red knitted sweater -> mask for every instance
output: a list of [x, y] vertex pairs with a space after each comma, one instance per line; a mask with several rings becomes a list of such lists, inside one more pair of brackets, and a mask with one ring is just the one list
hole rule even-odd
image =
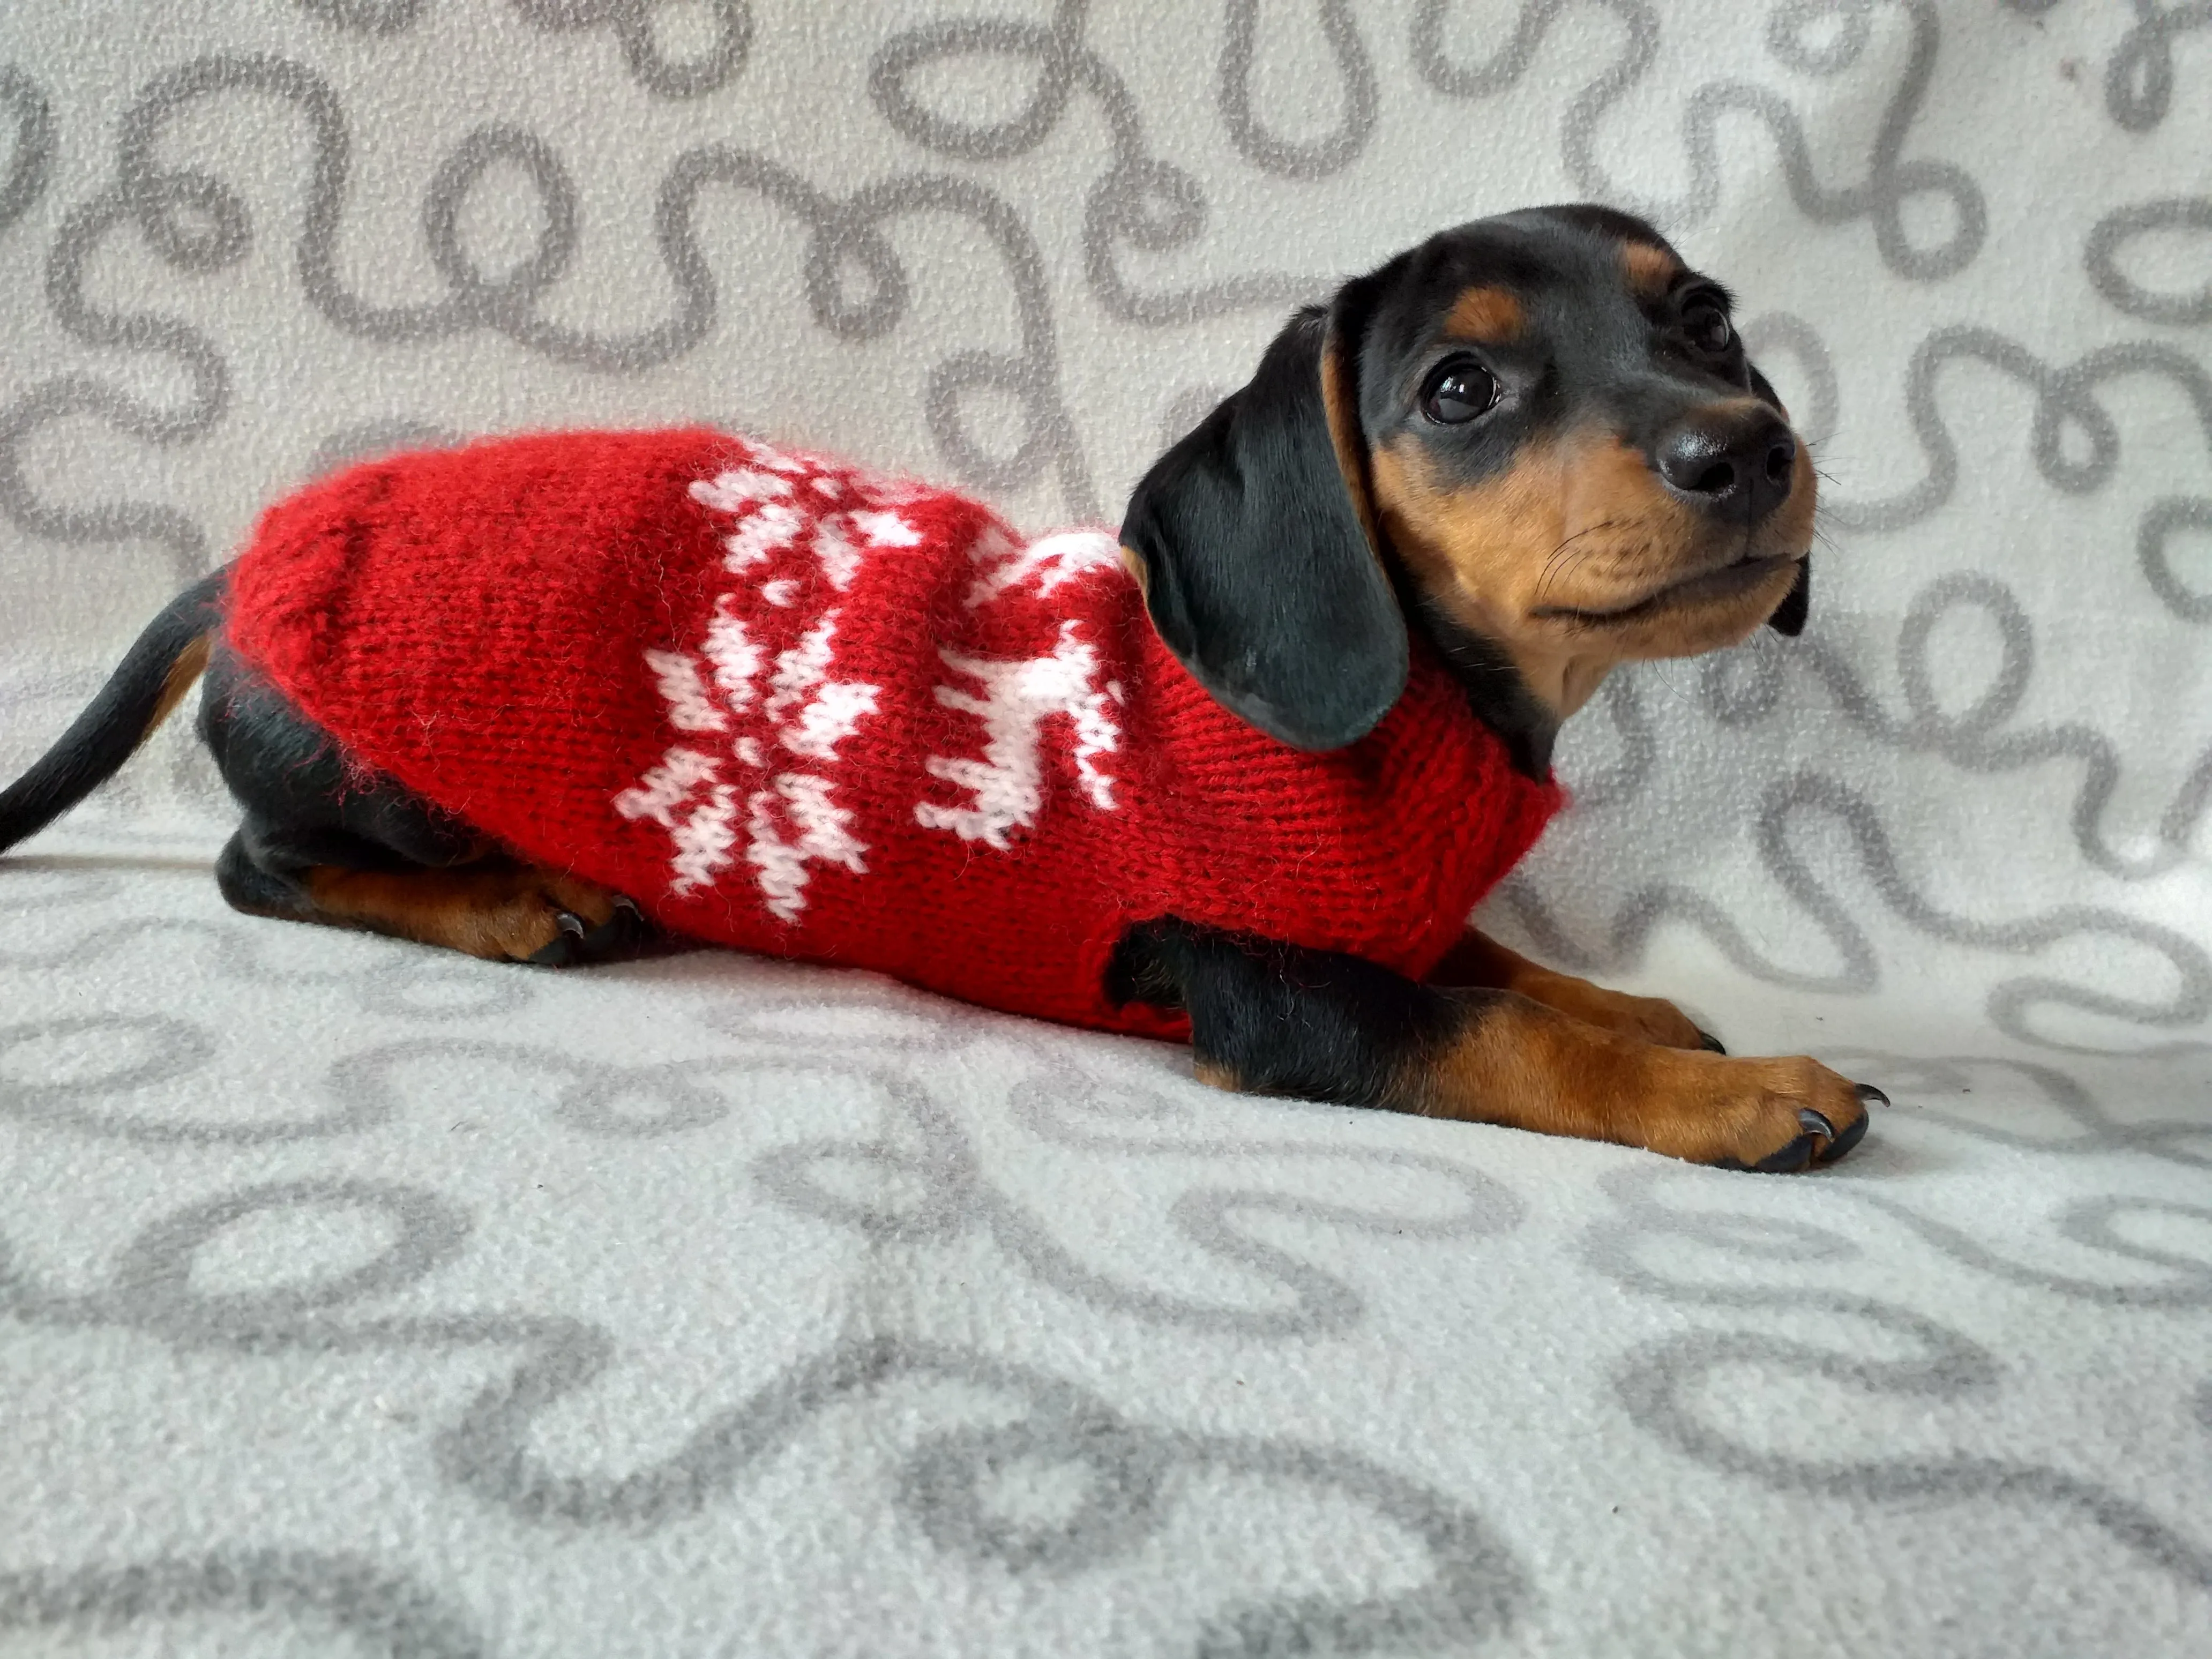
[[1407, 692], [1372, 734], [1343, 751], [1311, 756], [1271, 739], [1217, 705], [1158, 641], [1110, 532], [1073, 531], [1025, 544], [972, 499], [708, 430], [530, 436], [369, 462], [316, 483], [268, 512], [231, 577], [228, 640], [362, 767], [386, 775], [525, 856], [628, 894], [668, 930], [760, 952], [874, 969], [990, 1007], [1101, 1029], [1182, 1036], [1182, 1019], [1105, 1000], [1103, 970], [1130, 924], [1164, 915], [1364, 957], [1418, 977], [1456, 939], [1474, 904], [1533, 842], [1559, 802], [1555, 786], [1519, 775], [1437, 661], [1417, 646]]

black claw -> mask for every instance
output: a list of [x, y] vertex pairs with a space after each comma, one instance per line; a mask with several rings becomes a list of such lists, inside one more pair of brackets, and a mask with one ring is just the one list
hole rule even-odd
[[578, 941], [580, 952], [585, 961], [597, 961], [634, 945], [644, 934], [642, 915], [633, 907], [625, 908], [619, 903], [608, 921]]
[[1833, 1126], [1826, 1116], [1814, 1109], [1801, 1108], [1797, 1115], [1801, 1126], [1832, 1141], [1837, 1134]]
[[1728, 1052], [1719, 1039], [1709, 1032], [1699, 1030], [1700, 1048], [1705, 1050], [1725, 1055]]
[[1775, 1152], [1751, 1165], [1753, 1171], [1766, 1173], [1791, 1173], [1803, 1170], [1811, 1165], [1814, 1154], [1815, 1135], [1808, 1133], [1796, 1138]]
[[1850, 1152], [1864, 1137], [1871, 1122], [1870, 1116], [1863, 1114], [1860, 1118], [1845, 1128], [1820, 1156], [1817, 1161], [1823, 1165], [1833, 1163]]
[[590, 927], [582, 919], [563, 910], [556, 915], [559, 933], [546, 946], [528, 959], [536, 965], [569, 967], [599, 963], [631, 951], [650, 937], [651, 930], [640, 908], [630, 900], [617, 898], [607, 921]]
[[568, 967], [596, 963], [631, 951], [651, 937], [652, 930], [638, 904], [629, 898], [617, 896], [607, 921], [593, 927], [580, 916], [563, 909], [556, 912], [556, 935], [549, 944], [527, 959], [535, 965]]
[[1886, 1093], [1873, 1085], [1862, 1084], [1855, 1085], [1856, 1097], [1863, 1103], [1875, 1103], [1887, 1106], [1892, 1103]]
[[1772, 1173], [1796, 1172], [1809, 1167], [1814, 1152], [1814, 1137], [1808, 1133], [1796, 1138], [1772, 1154], [1757, 1162], [1753, 1167], [1757, 1171]]
[[574, 965], [578, 939], [564, 930], [545, 945], [526, 959], [531, 964], [551, 967], [564, 967]]

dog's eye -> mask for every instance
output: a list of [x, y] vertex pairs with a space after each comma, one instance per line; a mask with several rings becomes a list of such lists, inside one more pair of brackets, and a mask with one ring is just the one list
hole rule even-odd
[[1419, 407], [1429, 420], [1443, 424], [1466, 423], [1487, 411], [1497, 401], [1499, 388], [1494, 377], [1477, 362], [1462, 360], [1443, 365], [1431, 375], [1422, 393]]
[[1719, 307], [1708, 301], [1693, 303], [1682, 313], [1681, 326], [1690, 343], [1701, 352], [1716, 356], [1727, 353], [1736, 337], [1728, 318]]

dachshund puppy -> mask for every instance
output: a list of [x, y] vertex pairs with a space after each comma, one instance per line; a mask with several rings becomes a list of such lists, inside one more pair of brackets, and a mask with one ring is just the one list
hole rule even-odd
[[1796, 1171], [1840, 1158], [1863, 1137], [1875, 1091], [1805, 1059], [1731, 1059], [1673, 1007], [1547, 971], [1465, 927], [1473, 902], [1526, 850], [1558, 802], [1549, 762], [1557, 731], [1621, 661], [1691, 655], [1805, 623], [1815, 487], [1808, 456], [1730, 325], [1730, 296], [1638, 219], [1583, 205], [1527, 210], [1444, 231], [1291, 319], [1246, 385], [1158, 460], [1137, 487], [1121, 529], [1021, 540], [975, 501], [716, 432], [543, 434], [363, 464], [272, 507], [241, 558], [172, 602], [59, 744], [0, 799], [0, 848], [33, 833], [108, 777], [205, 672], [201, 729], [246, 817], [216, 866], [225, 897], [245, 912], [372, 929], [494, 957], [562, 964], [620, 952], [645, 930], [866, 969], [1013, 1012], [1190, 1042], [1200, 1078], [1218, 1086], [1601, 1138], [1721, 1166]]

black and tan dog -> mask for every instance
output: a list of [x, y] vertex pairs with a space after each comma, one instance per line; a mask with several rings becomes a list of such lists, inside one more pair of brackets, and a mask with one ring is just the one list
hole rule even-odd
[[[1694, 654], [1738, 642], [1764, 622], [1793, 635], [1805, 623], [1816, 485], [1808, 454], [1730, 324], [1730, 297], [1640, 221], [1592, 206], [1529, 210], [1443, 232], [1292, 319], [1249, 383], [1153, 465], [1131, 500], [1121, 536], [1159, 635], [1223, 704], [1298, 747], [1325, 750], [1372, 727], [1404, 684], [1408, 625], [1425, 631], [1522, 771], [1544, 775], [1558, 729], [1620, 662]], [[1668, 1002], [1622, 995], [1540, 968], [1473, 931], [1425, 985], [1363, 961], [1158, 916], [1128, 931], [1109, 970], [1112, 997], [1187, 1011], [1202, 1078], [1236, 1089], [1504, 1124], [1629, 1144], [1700, 1162], [1783, 1171], [1832, 1161], [1857, 1144], [1878, 1094], [1806, 1059], [1731, 1059]], [[206, 670], [201, 731], [248, 817], [217, 870], [226, 896], [242, 909], [371, 928], [489, 957], [541, 960], [593, 956], [622, 936], [626, 907], [616, 895], [517, 862], [390, 781], [365, 787], [324, 736], [224, 650], [221, 572], [173, 601], [60, 744], [0, 799], [0, 848], [36, 831], [109, 776]]]

